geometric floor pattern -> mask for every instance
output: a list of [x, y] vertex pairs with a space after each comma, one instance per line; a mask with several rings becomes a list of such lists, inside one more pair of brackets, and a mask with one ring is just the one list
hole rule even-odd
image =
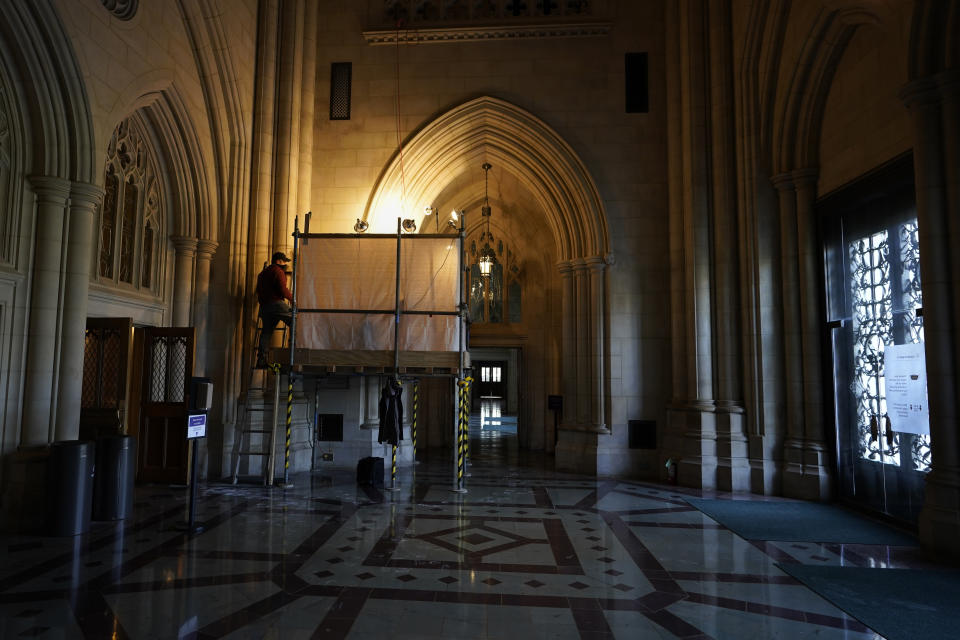
[[629, 639], [650, 638], [879, 638], [776, 567], [776, 563], [901, 567], [918, 566], [917, 550], [892, 547], [781, 543], [743, 540], [684, 502], [700, 492], [637, 481], [593, 478], [552, 471], [550, 458], [521, 457], [497, 436], [475, 440], [466, 494], [451, 493], [450, 461], [444, 456], [398, 475], [398, 492], [356, 487], [351, 473], [294, 476], [292, 490], [210, 484], [202, 487], [196, 513], [205, 530], [193, 536], [178, 529], [185, 512], [185, 490], [138, 486], [134, 515], [121, 523], [94, 523], [90, 532], [74, 539], [0, 536], [0, 639], [17, 638], [379, 638]]

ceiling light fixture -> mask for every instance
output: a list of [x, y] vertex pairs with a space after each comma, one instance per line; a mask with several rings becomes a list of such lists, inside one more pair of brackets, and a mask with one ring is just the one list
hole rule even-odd
[[404, 219], [402, 222], [402, 229], [409, 233], [415, 232], [417, 227], [415, 220], [411, 219]]
[[[489, 163], [483, 163], [482, 168], [485, 172], [485, 195], [484, 204], [481, 209], [481, 214], [486, 220], [487, 227], [486, 232], [486, 237], [487, 243], [485, 243], [479, 255], [478, 266], [482, 277], [489, 277], [491, 273], [493, 265], [497, 262], [496, 255], [488, 243], [493, 240], [490, 231], [490, 219], [492, 212], [488, 198], [488, 179], [489, 171], [493, 166]], [[480, 240], [484, 240], [483, 235]]]

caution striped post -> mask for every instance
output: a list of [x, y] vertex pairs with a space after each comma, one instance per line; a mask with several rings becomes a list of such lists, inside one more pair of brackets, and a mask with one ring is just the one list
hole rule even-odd
[[391, 483], [390, 490], [397, 490], [398, 488], [396, 484], [397, 468], [397, 445], [392, 445], [392, 456], [391, 479]]
[[466, 419], [465, 406], [466, 389], [467, 381], [462, 379], [457, 381], [458, 410], [457, 415], [457, 491], [461, 493], [467, 492], [464, 486], [464, 474], [466, 463], [465, 457], [466, 453], [465, 435], [466, 431], [464, 424]]
[[465, 378], [464, 397], [464, 434], [465, 456], [466, 462], [470, 462], [469, 418], [470, 420], [471, 404], [471, 387], [473, 379], [472, 377]]
[[412, 436], [413, 456], [414, 464], [416, 464], [417, 444], [417, 427], [418, 405], [418, 398], [419, 384], [416, 380], [413, 385], [413, 398], [412, 421]]
[[285, 456], [284, 481], [284, 487], [288, 489], [291, 485], [289, 481], [290, 454], [293, 400], [293, 379], [292, 372], [288, 372], [288, 393], [287, 398], [286, 421]]

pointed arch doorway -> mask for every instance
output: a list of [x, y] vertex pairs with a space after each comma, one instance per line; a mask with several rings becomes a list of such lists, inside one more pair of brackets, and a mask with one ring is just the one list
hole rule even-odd
[[[557, 468], [596, 473], [598, 438], [607, 433], [609, 352], [606, 336], [606, 259], [609, 243], [604, 207], [594, 181], [575, 151], [549, 125], [520, 107], [494, 97], [481, 96], [454, 107], [420, 129], [404, 143], [403, 153], [392, 158], [372, 191], [363, 216], [373, 232], [392, 232], [398, 215], [417, 220], [419, 229], [431, 232], [441, 229], [452, 210], [466, 211], [468, 243], [486, 231], [503, 243], [502, 256], [512, 251], [521, 281], [522, 313], [518, 321], [474, 323], [469, 346], [503, 348], [523, 345], [524, 373], [518, 385], [522, 401], [520, 444], [526, 448], [555, 452]], [[563, 395], [564, 410], [559, 438], [554, 442], [553, 417], [547, 407], [547, 395]], [[481, 220], [480, 210], [485, 197], [483, 163], [490, 163], [489, 198], [493, 212], [488, 220]]]

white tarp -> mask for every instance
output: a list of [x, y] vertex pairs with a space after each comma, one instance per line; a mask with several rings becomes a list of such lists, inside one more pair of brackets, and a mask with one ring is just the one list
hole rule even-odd
[[924, 343], [885, 346], [884, 352], [884, 370], [887, 413], [890, 418], [892, 431], [929, 435], [929, 415], [927, 403], [927, 394]]
[[[297, 309], [393, 310], [395, 306], [397, 238], [362, 237], [309, 238], [301, 242], [297, 258]], [[457, 306], [458, 238], [428, 238], [405, 236], [401, 239], [400, 294], [401, 310], [456, 312]], [[318, 313], [297, 313], [296, 348], [327, 350], [394, 350], [394, 314]], [[404, 351], [458, 351], [457, 316], [401, 315], [398, 347]]]

